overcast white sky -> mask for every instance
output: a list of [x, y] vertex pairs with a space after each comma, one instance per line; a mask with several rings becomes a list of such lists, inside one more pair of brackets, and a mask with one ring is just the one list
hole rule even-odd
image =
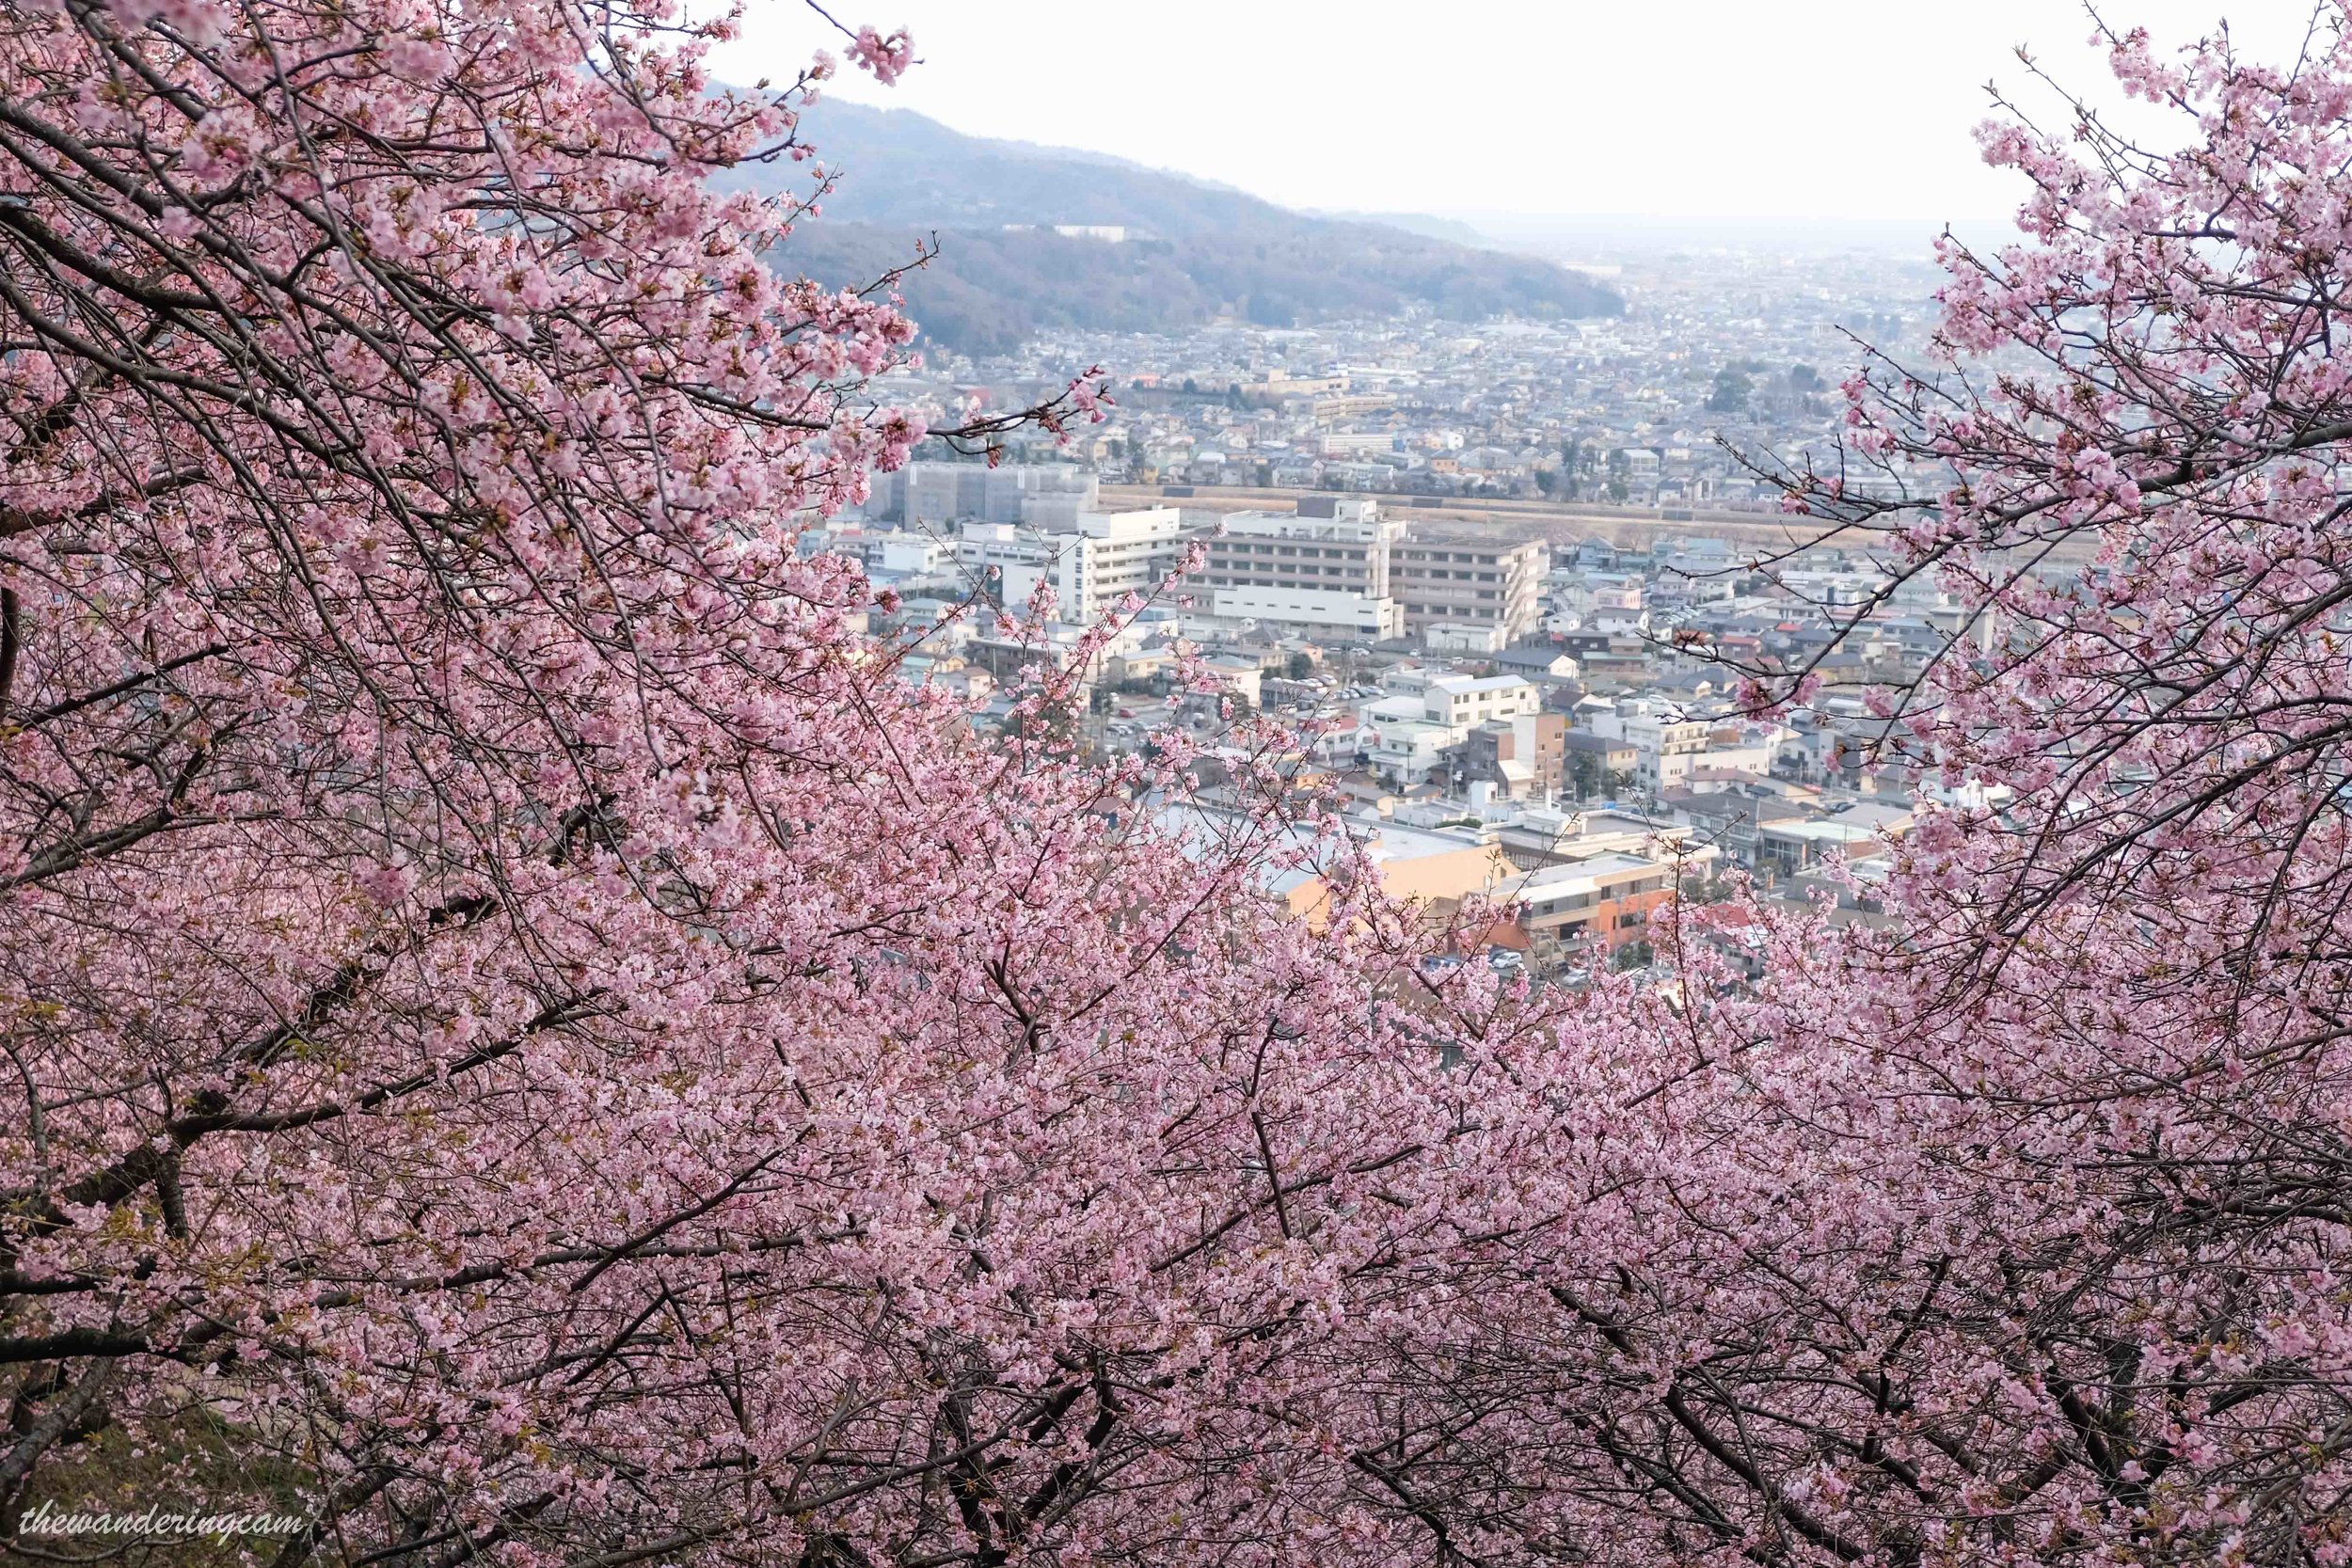
[[[1111, 0], [1057, 5], [954, 0], [826, 0], [842, 22], [911, 26], [922, 63], [892, 90], [844, 77], [841, 95], [913, 108], [966, 133], [1090, 149], [1218, 181], [1295, 207], [1432, 213], [1956, 220], [2003, 216], [2015, 205], [2011, 182], [1979, 165], [1969, 130], [1985, 116], [1988, 78], [2023, 93], [2029, 86], [2011, 50], [2024, 42], [2061, 79], [2093, 88], [2106, 75], [2076, 0]], [[2102, 8], [2115, 23], [2147, 24], [2161, 42], [2187, 41], [2226, 15], [2242, 48], [2291, 55], [2312, 12], [2308, 0], [2115, 0]], [[745, 39], [719, 60], [729, 79], [785, 76], [824, 41], [822, 27], [794, 0], [753, 0]]]

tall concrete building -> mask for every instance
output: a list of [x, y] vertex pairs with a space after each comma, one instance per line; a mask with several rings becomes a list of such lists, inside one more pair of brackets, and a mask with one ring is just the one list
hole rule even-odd
[[1430, 627], [1452, 625], [1501, 629], [1503, 643], [1530, 635], [1541, 619], [1542, 581], [1549, 565], [1549, 548], [1541, 540], [1505, 541], [1481, 532], [1417, 531], [1393, 548], [1391, 578], [1393, 594], [1404, 605], [1406, 632], [1424, 635]]
[[896, 472], [871, 474], [869, 498], [860, 510], [866, 516], [911, 526], [951, 524], [970, 519], [996, 523], [1063, 521], [1097, 507], [1098, 477], [1070, 465], [1009, 466], [993, 468], [981, 464], [928, 461], [909, 464]]
[[1057, 557], [1056, 587], [1065, 619], [1090, 621], [1106, 612], [1130, 592], [1149, 595], [1179, 563], [1193, 534], [1174, 508], [1156, 506], [1120, 513], [1078, 512], [1066, 527], [1057, 522], [1039, 531], [1061, 546]]
[[977, 521], [962, 524], [955, 549], [959, 564], [1001, 603], [1014, 608], [1025, 604], [1041, 578], [1052, 581], [1058, 620], [1090, 623], [1130, 592], [1150, 594], [1181, 560], [1191, 533], [1174, 508], [1156, 506], [1120, 513], [1082, 512], [1046, 528]]
[[1375, 501], [1353, 498], [1310, 497], [1302, 499], [1295, 514], [1244, 512], [1228, 516], [1223, 534], [1209, 541], [1209, 558], [1200, 580], [1210, 592], [1216, 615], [1264, 620], [1378, 640], [1403, 635], [1405, 616], [1391, 592], [1391, 550], [1402, 534], [1401, 524], [1378, 517]]
[[1535, 631], [1541, 621], [1543, 578], [1549, 567], [1549, 547], [1539, 540], [1510, 542], [1489, 534], [1454, 531], [1426, 532], [1380, 516], [1374, 499], [1326, 495], [1302, 498], [1295, 515], [1248, 510], [1227, 516], [1223, 535], [1210, 540], [1208, 562], [1200, 578], [1219, 616], [1248, 617], [1378, 639], [1464, 630], [1486, 634], [1482, 645], [1499, 649]]

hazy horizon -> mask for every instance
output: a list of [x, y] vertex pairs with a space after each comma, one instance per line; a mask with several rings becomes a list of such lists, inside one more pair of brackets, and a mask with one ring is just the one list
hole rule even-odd
[[[1971, 130], [1988, 116], [1987, 79], [2029, 105], [2054, 103], [2012, 53], [2023, 42], [2058, 80], [2106, 103], [2113, 95], [2087, 11], [2062, 0], [1987, 0], [1966, 14], [1845, 0], [1797, 0], [1771, 8], [1709, 0], [1638, 12], [1581, 5], [1502, 4], [1482, 9], [1473, 27], [1411, 5], [1306, 3], [1276, 8], [1201, 0], [1178, 26], [1127, 7], [1062, 13], [1049, 29], [1009, 29], [990, 14], [935, 0], [898, 0], [882, 9], [836, 11], [844, 22], [911, 26], [920, 62], [890, 89], [849, 71], [826, 90], [852, 101], [917, 111], [962, 134], [1104, 153], [1308, 210], [1420, 214], [1474, 224], [1691, 223], [2004, 225], [2020, 194], [2015, 177], [1982, 166]], [[2226, 12], [2242, 49], [2276, 59], [2294, 54], [2309, 12], [2288, 0], [2250, 8], [2219, 0], [2142, 0], [2132, 12], [2166, 47], [2193, 40]], [[824, 40], [796, 8], [748, 11], [742, 39], [713, 55], [723, 76], [787, 78]], [[1662, 61], [1667, 69], [1620, 70], [1618, 61]]]
[[[1429, 220], [1474, 232], [1477, 242], [1498, 247], [1598, 260], [1607, 252], [1655, 247], [1724, 245], [1809, 250], [1866, 248], [1925, 254], [1924, 244], [1946, 227], [1972, 240], [2008, 234], [2014, 226], [2009, 215], [1963, 215], [1938, 221], [1917, 217], [1664, 214], [1632, 212], [1525, 212], [1393, 207], [1375, 210], [1308, 203], [1274, 203], [1306, 215], [1361, 221]], [[979, 142], [1117, 164], [1269, 201], [1274, 200], [1219, 180], [1124, 156], [1098, 147], [984, 135], [947, 125], [946, 130]], [[838, 99], [828, 96], [809, 112], [802, 130], [823, 155], [827, 150], [826, 115]], [[858, 97], [848, 100], [861, 110], [915, 115], [943, 126], [946, 123], [906, 104]], [[843, 172], [853, 182], [860, 175], [853, 166]]]

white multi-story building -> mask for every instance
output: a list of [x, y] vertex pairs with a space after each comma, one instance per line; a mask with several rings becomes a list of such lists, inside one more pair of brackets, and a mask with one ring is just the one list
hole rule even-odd
[[1393, 777], [1401, 784], [1408, 787], [1425, 781], [1443, 768], [1446, 752], [1460, 739], [1456, 732], [1447, 726], [1414, 718], [1391, 714], [1367, 714], [1372, 741], [1367, 752], [1369, 763], [1376, 772]]
[[1365, 749], [1371, 767], [1408, 786], [1422, 782], [1444, 768], [1448, 752], [1464, 744], [1472, 729], [1490, 721], [1514, 719], [1541, 712], [1541, 689], [1515, 676], [1487, 677], [1440, 676], [1409, 670], [1397, 673], [1388, 694], [1364, 704], [1359, 710], [1359, 727], [1373, 738]]
[[1548, 546], [1536, 540], [1511, 541], [1470, 531], [1418, 531], [1393, 552], [1394, 595], [1406, 602], [1407, 629], [1422, 633], [1434, 626], [1453, 624], [1497, 629], [1504, 646], [1534, 630], [1542, 618], [1542, 582], [1548, 567]]
[[1200, 579], [1220, 617], [1249, 618], [1377, 640], [1403, 635], [1403, 610], [1389, 593], [1390, 547], [1403, 533], [1402, 524], [1378, 517], [1375, 502], [1366, 499], [1310, 496], [1294, 515], [1246, 511], [1227, 517], [1222, 533], [1209, 541], [1209, 558]]
[[1428, 681], [1422, 694], [1426, 718], [1431, 721], [1465, 730], [1492, 720], [1508, 719], [1541, 711], [1543, 695], [1537, 686], [1518, 676], [1504, 675], [1479, 677], [1449, 675]]
[[947, 542], [916, 531], [895, 531], [873, 537], [865, 556], [869, 571], [883, 578], [935, 576], [947, 568], [955, 553]]
[[1044, 528], [971, 521], [961, 528], [956, 559], [972, 579], [1008, 608], [1026, 604], [1041, 580], [1052, 583], [1059, 619], [1085, 623], [1097, 619], [1131, 592], [1149, 594], [1180, 561], [1190, 535], [1175, 508], [1156, 506], [1121, 513], [1078, 512], [1065, 527]]
[[1636, 752], [1635, 784], [1647, 794], [1680, 784], [1693, 765], [1692, 758], [1708, 750], [1716, 727], [1708, 721], [1689, 718], [1672, 709], [1652, 710], [1646, 703], [1622, 704], [1616, 712], [1597, 714], [1590, 722], [1593, 734], [1623, 741]]
[[1155, 506], [1128, 512], [1078, 514], [1069, 528], [1044, 531], [1044, 536], [1063, 545], [1057, 557], [1056, 591], [1066, 618], [1090, 621], [1106, 612], [1130, 593], [1150, 595], [1181, 561], [1192, 534], [1174, 507]]
[[1505, 647], [1505, 634], [1502, 628], [1494, 626], [1477, 626], [1454, 623], [1436, 623], [1422, 628], [1422, 644], [1429, 652], [1458, 656], [1477, 656], [1499, 654]]
[[1738, 726], [1690, 717], [1667, 707], [1652, 708], [1646, 702], [1622, 705], [1617, 712], [1596, 715], [1591, 721], [1592, 734], [1626, 742], [1636, 753], [1634, 783], [1645, 792], [1653, 794], [1683, 786], [1694, 771], [1734, 772], [1768, 776], [1777, 742], [1773, 738], [1744, 735]]

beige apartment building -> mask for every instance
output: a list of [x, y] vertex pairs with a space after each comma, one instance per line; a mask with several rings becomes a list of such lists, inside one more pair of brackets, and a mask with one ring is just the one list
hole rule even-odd
[[1301, 499], [1295, 514], [1247, 511], [1227, 516], [1222, 534], [1210, 540], [1207, 564], [1199, 581], [1213, 594], [1216, 613], [1350, 631], [1379, 638], [1424, 634], [1433, 626], [1469, 627], [1494, 633], [1498, 649], [1533, 633], [1541, 621], [1543, 578], [1549, 567], [1549, 546], [1540, 540], [1510, 542], [1486, 534], [1450, 531], [1428, 532], [1379, 516], [1375, 501], [1359, 498], [1311, 496]]
[[1248, 510], [1226, 517], [1223, 534], [1211, 539], [1205, 578], [1210, 588], [1251, 586], [1362, 594], [1374, 597], [1389, 597], [1391, 545], [1403, 534], [1400, 523], [1379, 518], [1374, 501], [1333, 496], [1302, 498], [1295, 515]]
[[1378, 640], [1403, 634], [1403, 617], [1391, 594], [1391, 548], [1403, 533], [1401, 524], [1379, 518], [1374, 501], [1348, 498], [1311, 497], [1302, 499], [1295, 514], [1243, 512], [1226, 517], [1223, 534], [1211, 539], [1201, 580], [1212, 595], [1216, 613], [1343, 630]]
[[1403, 602], [1407, 634], [1421, 634], [1432, 626], [1452, 625], [1502, 628], [1505, 643], [1530, 635], [1541, 621], [1542, 581], [1549, 565], [1549, 546], [1540, 540], [1508, 542], [1477, 533], [1417, 531], [1391, 550], [1391, 579], [1392, 594]]

